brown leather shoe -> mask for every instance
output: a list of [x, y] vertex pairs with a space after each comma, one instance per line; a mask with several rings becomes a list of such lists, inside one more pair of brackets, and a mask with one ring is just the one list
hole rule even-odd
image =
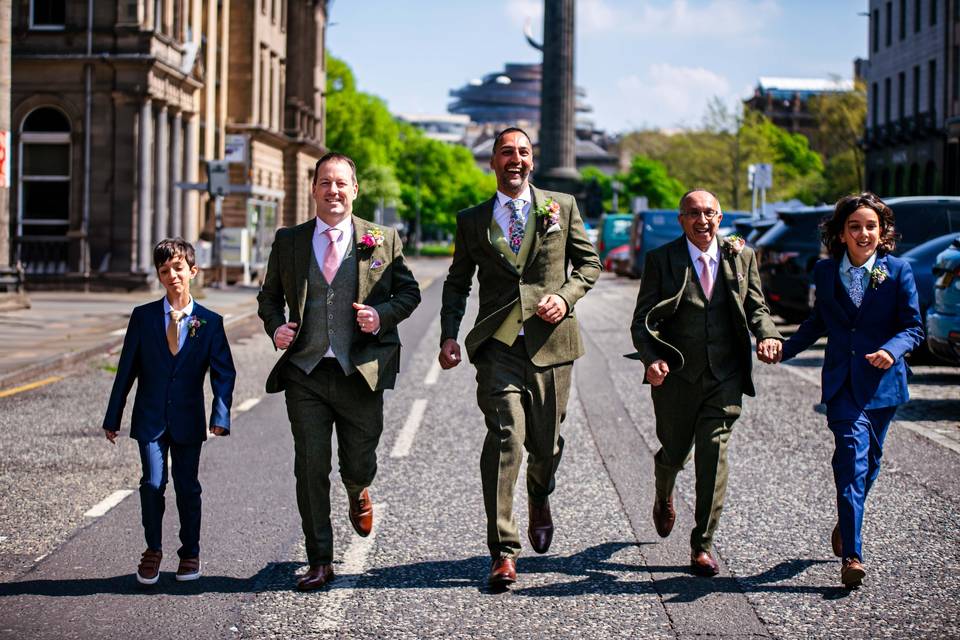
[[665, 538], [669, 536], [675, 523], [676, 513], [673, 504], [673, 500], [672, 495], [666, 499], [656, 498], [653, 509], [653, 519], [657, 533], [660, 537]]
[[147, 549], [143, 554], [137, 569], [136, 576], [138, 583], [145, 585], [151, 585], [156, 584], [159, 579], [159, 569], [162, 558], [162, 551]]
[[325, 585], [334, 579], [335, 575], [331, 564], [323, 564], [321, 565], [311, 566], [307, 572], [297, 580], [297, 589], [300, 591], [308, 591], [317, 589]]
[[854, 557], [844, 559], [841, 571], [841, 580], [844, 586], [848, 588], [854, 588], [860, 586], [866, 573], [864, 568], [859, 559]]
[[491, 586], [498, 587], [503, 587], [516, 582], [516, 571], [514, 558], [502, 556], [493, 560], [488, 581]]
[[691, 568], [694, 574], [704, 577], [711, 577], [716, 576], [719, 572], [719, 567], [716, 561], [708, 551], [700, 550], [694, 550], [691, 554]]
[[529, 515], [528, 538], [533, 549], [537, 553], [542, 554], [547, 552], [551, 544], [554, 531], [554, 527], [550, 508], [549, 501], [545, 499], [542, 505], [537, 506], [530, 500], [528, 511]]
[[842, 539], [838, 523], [834, 528], [831, 535], [831, 544], [833, 553], [837, 557], [843, 557], [843, 552]]
[[201, 575], [201, 565], [199, 557], [193, 558], [181, 558], [179, 564], [175, 577], [176, 581], [190, 581], [198, 579]]
[[370, 498], [368, 490], [365, 487], [358, 497], [349, 497], [349, 519], [356, 533], [362, 537], [366, 537], [370, 534], [373, 524], [373, 504]]

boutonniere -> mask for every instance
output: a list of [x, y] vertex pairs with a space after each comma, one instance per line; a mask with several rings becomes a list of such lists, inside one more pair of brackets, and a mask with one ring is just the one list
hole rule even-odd
[[[725, 237], [723, 241], [723, 250], [729, 255], [738, 255], [743, 250], [746, 245], [745, 239], [739, 233], [734, 233]], [[742, 280], [742, 275], [738, 273], [738, 280]]]
[[880, 265], [876, 265], [870, 272], [870, 284], [871, 288], [876, 289], [886, 280], [889, 275], [884, 266]]
[[371, 248], [377, 246], [382, 246], [384, 239], [383, 231], [379, 227], [374, 227], [362, 235], [359, 241], [363, 247]]
[[535, 209], [535, 213], [538, 219], [542, 221], [545, 229], [559, 223], [560, 211], [560, 204], [552, 198], [548, 198], [545, 202], [541, 204]]
[[378, 259], [374, 259], [370, 264], [370, 268], [371, 270], [375, 270], [381, 268], [384, 264], [383, 260]]
[[188, 335], [190, 337], [195, 337], [200, 328], [207, 322], [205, 319], [201, 319], [194, 315], [187, 318], [187, 326], [189, 330]]
[[742, 273], [738, 271], [736, 274], [736, 278], [738, 282], [743, 282], [745, 278], [743, 274], [744, 273]]

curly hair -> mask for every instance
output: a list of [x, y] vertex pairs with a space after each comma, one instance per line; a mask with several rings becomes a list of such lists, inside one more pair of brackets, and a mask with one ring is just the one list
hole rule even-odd
[[894, 251], [899, 234], [896, 232], [894, 214], [891, 208], [872, 192], [866, 191], [861, 193], [845, 196], [836, 203], [833, 215], [822, 222], [820, 226], [821, 240], [833, 257], [841, 258], [846, 250], [846, 246], [840, 239], [848, 217], [860, 208], [868, 208], [876, 212], [880, 223], [880, 235], [878, 243], [878, 252], [887, 253]]

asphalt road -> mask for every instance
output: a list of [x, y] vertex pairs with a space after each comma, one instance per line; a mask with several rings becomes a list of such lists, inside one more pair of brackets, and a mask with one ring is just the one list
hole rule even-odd
[[[864, 531], [868, 580], [854, 593], [839, 588], [839, 566], [829, 550], [829, 534], [835, 518], [830, 459], [832, 444], [817, 403], [816, 351], [798, 367], [757, 366], [758, 397], [748, 399], [730, 445], [731, 474], [726, 508], [717, 538], [723, 573], [714, 580], [692, 577], [686, 569], [693, 500], [693, 470], [680, 474], [677, 529], [666, 541], [656, 536], [650, 519], [654, 433], [652, 407], [638, 364], [621, 357], [631, 349], [627, 330], [637, 283], [606, 275], [577, 307], [589, 352], [578, 364], [564, 432], [567, 444], [552, 503], [557, 531], [550, 553], [539, 557], [527, 548], [518, 562], [519, 581], [509, 592], [490, 593], [478, 465], [485, 428], [475, 400], [474, 370], [468, 363], [445, 373], [437, 370], [439, 279], [426, 289], [422, 306], [400, 329], [405, 346], [399, 388], [387, 395], [379, 474], [371, 492], [377, 509], [373, 536], [362, 540], [349, 528], [345, 491], [335, 481], [333, 497], [338, 579], [325, 591], [302, 594], [292, 588], [305, 560], [294, 497], [291, 438], [282, 396], [263, 396], [262, 383], [276, 356], [262, 332], [231, 336], [239, 376], [233, 436], [209, 441], [200, 463], [205, 505], [201, 543], [205, 577], [195, 583], [176, 583], [176, 515], [170, 485], [165, 534], [168, 552], [157, 587], [141, 589], [132, 575], [143, 547], [136, 494], [96, 517], [83, 514], [113, 491], [136, 489], [139, 465], [132, 440], [110, 448], [98, 431], [112, 376], [109, 360], [92, 362], [55, 385], [0, 400], [0, 638], [529, 638], [650, 638], [745, 637], [919, 638], [960, 636], [958, 452], [895, 423], [888, 440], [884, 466], [870, 499]], [[959, 371], [937, 369], [923, 398], [934, 400], [937, 414], [920, 416], [954, 429], [943, 416], [960, 416]], [[520, 482], [515, 509], [522, 530], [526, 525], [526, 500]]]

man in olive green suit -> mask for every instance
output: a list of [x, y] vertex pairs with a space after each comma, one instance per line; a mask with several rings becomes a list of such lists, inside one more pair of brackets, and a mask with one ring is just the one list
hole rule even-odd
[[457, 338], [475, 271], [479, 270], [479, 312], [477, 322], [464, 341], [468, 356], [477, 369], [477, 398], [488, 428], [481, 456], [481, 475], [486, 516], [488, 545], [492, 560], [489, 582], [496, 587], [516, 581], [515, 559], [520, 549], [519, 533], [513, 516], [513, 494], [525, 446], [528, 452], [527, 481], [529, 512], [528, 536], [535, 551], [545, 554], [552, 540], [553, 526], [548, 497], [555, 487], [554, 477], [564, 446], [559, 430], [565, 415], [573, 361], [584, 353], [573, 306], [596, 282], [602, 266], [588, 238], [574, 198], [566, 194], [543, 191], [528, 184], [534, 161], [529, 137], [520, 129], [508, 128], [495, 138], [491, 166], [497, 176], [498, 192], [491, 200], [458, 213], [455, 252], [442, 292], [440, 365], [446, 370], [459, 364], [461, 357]]
[[272, 249], [264, 282], [258, 297], [260, 316], [277, 349], [286, 350], [269, 375], [265, 388], [269, 394], [283, 390], [294, 438], [296, 491], [310, 569], [296, 583], [300, 591], [320, 588], [332, 579], [333, 537], [330, 516], [331, 437], [336, 428], [340, 471], [349, 499], [349, 519], [358, 535], [369, 536], [373, 523], [373, 506], [368, 489], [377, 471], [376, 450], [383, 427], [383, 389], [393, 388], [401, 359], [397, 324], [409, 316], [420, 302], [419, 286], [404, 260], [397, 231], [378, 226], [351, 215], [358, 188], [353, 160], [341, 154], [327, 153], [316, 164], [313, 188], [318, 217], [295, 227], [278, 230]]
[[642, 360], [646, 367], [645, 380], [651, 384], [657, 436], [662, 446], [655, 456], [656, 496], [652, 515], [659, 536], [668, 536], [676, 519], [672, 495], [677, 475], [695, 446], [696, 497], [695, 526], [691, 534], [691, 568], [696, 575], [713, 576], [720, 572], [712, 553], [712, 543], [722, 509], [727, 479], [726, 451], [733, 424], [740, 414], [742, 395], [754, 396], [750, 334], [756, 336], [758, 358], [773, 363], [780, 353], [782, 339], [771, 319], [762, 294], [755, 255], [738, 236], [720, 240], [716, 233], [723, 216], [716, 196], [698, 188], [682, 196], [678, 217], [685, 235], [647, 254], [631, 328], [632, 340], [638, 352], [627, 357]]

